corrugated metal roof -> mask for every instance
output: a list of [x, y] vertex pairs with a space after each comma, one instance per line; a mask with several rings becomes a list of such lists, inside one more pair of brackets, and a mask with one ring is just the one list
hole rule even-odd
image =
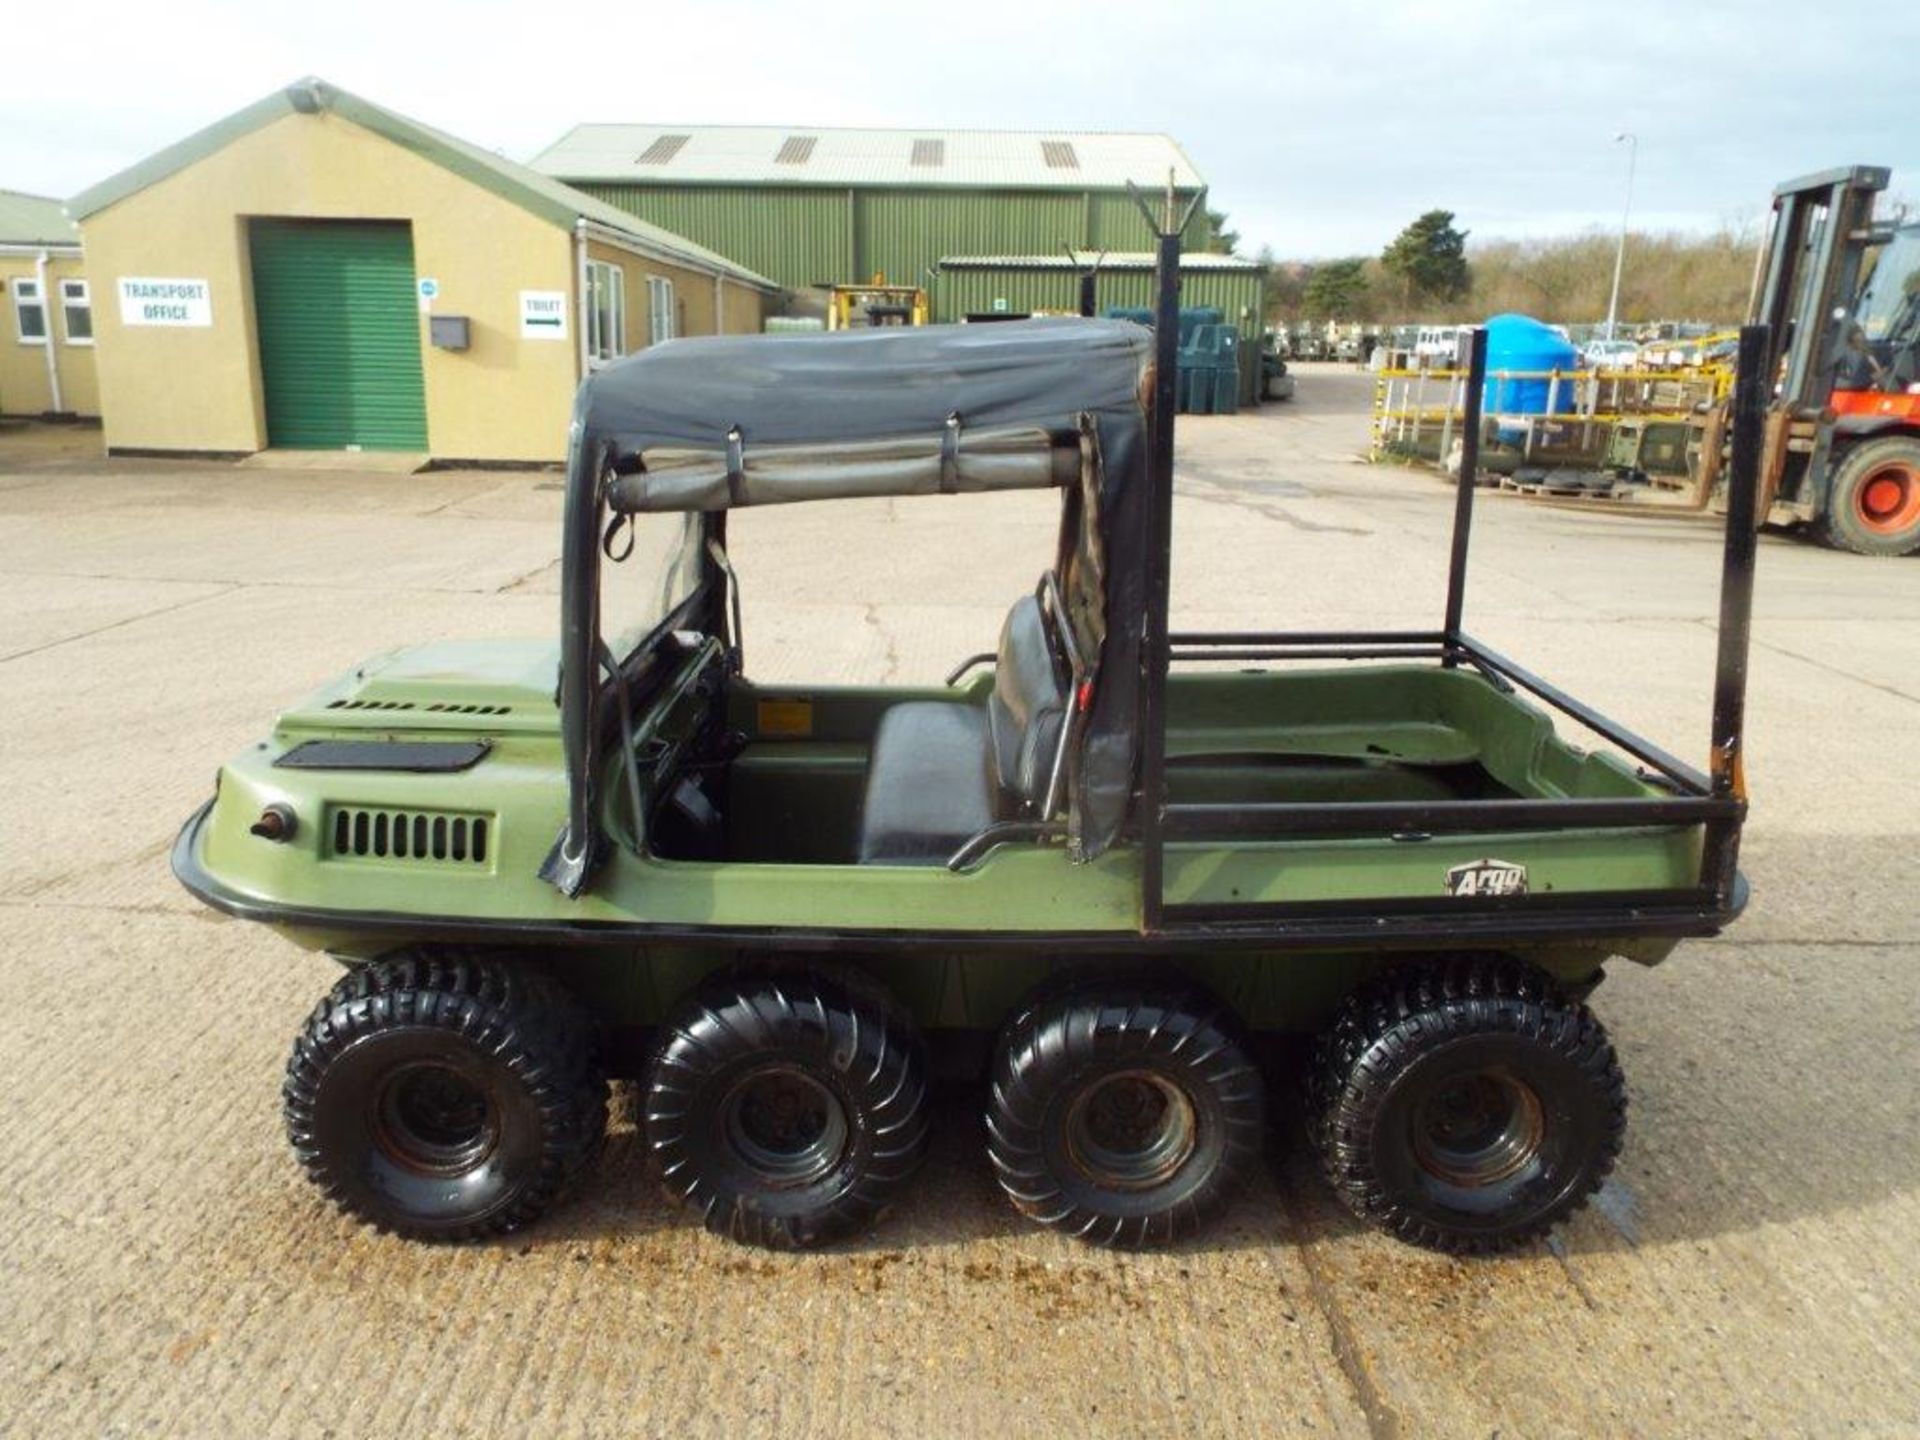
[[662, 259], [717, 273], [769, 290], [780, 288], [773, 282], [704, 247], [522, 165], [372, 103], [311, 76], [213, 124], [81, 193], [68, 202], [72, 215], [82, 219], [152, 185], [268, 123], [294, 113], [333, 112], [554, 223], [570, 227], [581, 219], [619, 234]]
[[[1073, 259], [1063, 252], [1051, 255], [961, 256], [943, 257], [939, 263], [942, 269], [1001, 269], [1078, 270], [1097, 262], [1101, 270], [1153, 270], [1157, 264], [1157, 256], [1147, 252], [1101, 253], [1081, 250]], [[1190, 251], [1182, 253], [1182, 270], [1257, 273], [1265, 268], [1259, 261], [1229, 254]]]
[[[540, 172], [570, 181], [712, 184], [738, 183], [998, 187], [1065, 189], [1120, 188], [1130, 181], [1149, 189], [1164, 187], [1171, 168], [1178, 188], [1191, 191], [1205, 182], [1175, 140], [1161, 134], [1064, 131], [1013, 131], [663, 125], [588, 123], [577, 126], [529, 162]], [[796, 135], [817, 139], [802, 163], [782, 158], [783, 148]], [[687, 137], [662, 160], [663, 138]]]
[[60, 200], [0, 188], [0, 244], [79, 246], [78, 229], [67, 219]]

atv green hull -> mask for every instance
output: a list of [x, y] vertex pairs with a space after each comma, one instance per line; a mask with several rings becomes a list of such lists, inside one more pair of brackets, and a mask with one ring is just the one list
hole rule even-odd
[[[707, 971], [749, 954], [838, 952], [872, 969], [925, 1027], [993, 1028], [1050, 969], [1090, 959], [1151, 958], [1185, 968], [1257, 1028], [1308, 1030], [1377, 966], [1404, 950], [1489, 949], [1524, 956], [1573, 987], [1591, 985], [1609, 956], [1656, 962], [1684, 935], [1710, 933], [1731, 916], [1647, 904], [1650, 896], [1698, 889], [1703, 839], [1699, 825], [1168, 845], [1165, 885], [1169, 903], [1248, 908], [1260, 921], [1143, 934], [1139, 854], [1126, 844], [1079, 864], [1059, 844], [1004, 843], [965, 867], [852, 863], [869, 737], [886, 707], [912, 699], [985, 704], [990, 673], [950, 688], [760, 687], [734, 680], [726, 699], [729, 726], [745, 740], [732, 766], [726, 858], [670, 859], [636, 837], [625, 774], [604, 777], [605, 829], [616, 841], [587, 893], [570, 900], [537, 874], [566, 816], [566, 786], [550, 691], [550, 649], [500, 645], [428, 648], [366, 665], [283, 716], [270, 738], [221, 770], [216, 798], [183, 829], [173, 862], [184, 883], [212, 906], [274, 925], [295, 942], [356, 963], [411, 946], [445, 944], [537, 952], [611, 1026], [647, 1026]], [[1469, 669], [1391, 665], [1322, 670], [1182, 673], [1169, 679], [1169, 799], [1177, 801], [1657, 798], [1666, 794], [1609, 754], [1584, 753], [1557, 737], [1544, 713]], [[290, 769], [275, 763], [304, 741], [383, 738], [487, 741], [484, 758], [456, 773]], [[1550, 916], [1462, 904], [1456, 921], [1399, 918], [1447, 896], [1448, 873], [1490, 859], [1524, 869], [1531, 895], [1560, 897]], [[695, 662], [636, 720], [638, 753], [663, 752], [700, 722]], [[249, 828], [276, 805], [298, 818], [290, 838], [267, 840]], [[641, 775], [643, 813], [654, 813], [654, 775]]]

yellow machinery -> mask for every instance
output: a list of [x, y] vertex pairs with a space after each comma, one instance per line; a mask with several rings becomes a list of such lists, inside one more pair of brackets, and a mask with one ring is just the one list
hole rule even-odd
[[929, 300], [925, 290], [912, 286], [887, 284], [884, 272], [875, 274], [870, 283], [831, 286], [827, 329], [834, 330], [889, 326], [923, 326], [930, 322]]

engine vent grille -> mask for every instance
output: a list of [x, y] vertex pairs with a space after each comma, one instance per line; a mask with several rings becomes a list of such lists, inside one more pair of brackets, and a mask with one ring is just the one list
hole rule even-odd
[[338, 806], [332, 811], [329, 829], [330, 854], [335, 857], [396, 859], [417, 862], [484, 866], [488, 861], [495, 830], [489, 815], [452, 812], [427, 812]]
[[412, 711], [419, 707], [426, 713], [484, 716], [497, 716], [511, 714], [513, 707], [505, 705], [437, 702], [418, 707], [414, 701], [355, 699], [337, 699], [328, 703], [325, 708], [338, 711], [372, 711], [391, 712]]

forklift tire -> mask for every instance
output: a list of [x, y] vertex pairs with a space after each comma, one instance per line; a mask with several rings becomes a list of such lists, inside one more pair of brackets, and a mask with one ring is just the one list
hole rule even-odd
[[1614, 1166], [1625, 1131], [1624, 1079], [1605, 1031], [1587, 1007], [1568, 998], [1548, 976], [1516, 961], [1497, 957], [1464, 957], [1415, 965], [1382, 975], [1351, 998], [1315, 1046], [1310, 1083], [1313, 1138], [1331, 1188], [1355, 1215], [1411, 1243], [1456, 1255], [1509, 1249], [1542, 1234], [1586, 1202]]
[[882, 1216], [921, 1161], [928, 1133], [924, 1047], [909, 1017], [882, 994], [854, 977], [812, 969], [783, 976], [723, 979], [706, 983], [671, 1017], [649, 1071], [644, 1094], [646, 1134], [669, 1192], [700, 1215], [709, 1230], [743, 1243], [776, 1249], [807, 1248], [865, 1231]]
[[383, 1230], [419, 1240], [458, 1242], [511, 1232], [541, 1216], [597, 1155], [605, 1130], [607, 1093], [592, 1022], [558, 986], [540, 975], [482, 960], [410, 953], [361, 966], [342, 978], [316, 1008], [292, 1049], [283, 1090], [285, 1124], [296, 1154], [313, 1182], [342, 1210]]
[[1265, 1137], [1265, 1091], [1261, 1076], [1243, 1048], [1232, 1016], [1220, 1003], [1188, 986], [1148, 983], [1048, 996], [1018, 1012], [1002, 1037], [994, 1065], [987, 1115], [989, 1154], [1002, 1190], [1026, 1217], [1094, 1243], [1128, 1247], [1167, 1243], [1192, 1233], [1223, 1204], [1260, 1153]]
[[1829, 545], [1863, 555], [1893, 557], [1920, 551], [1920, 439], [1896, 435], [1855, 443], [1834, 469], [1821, 535]]

